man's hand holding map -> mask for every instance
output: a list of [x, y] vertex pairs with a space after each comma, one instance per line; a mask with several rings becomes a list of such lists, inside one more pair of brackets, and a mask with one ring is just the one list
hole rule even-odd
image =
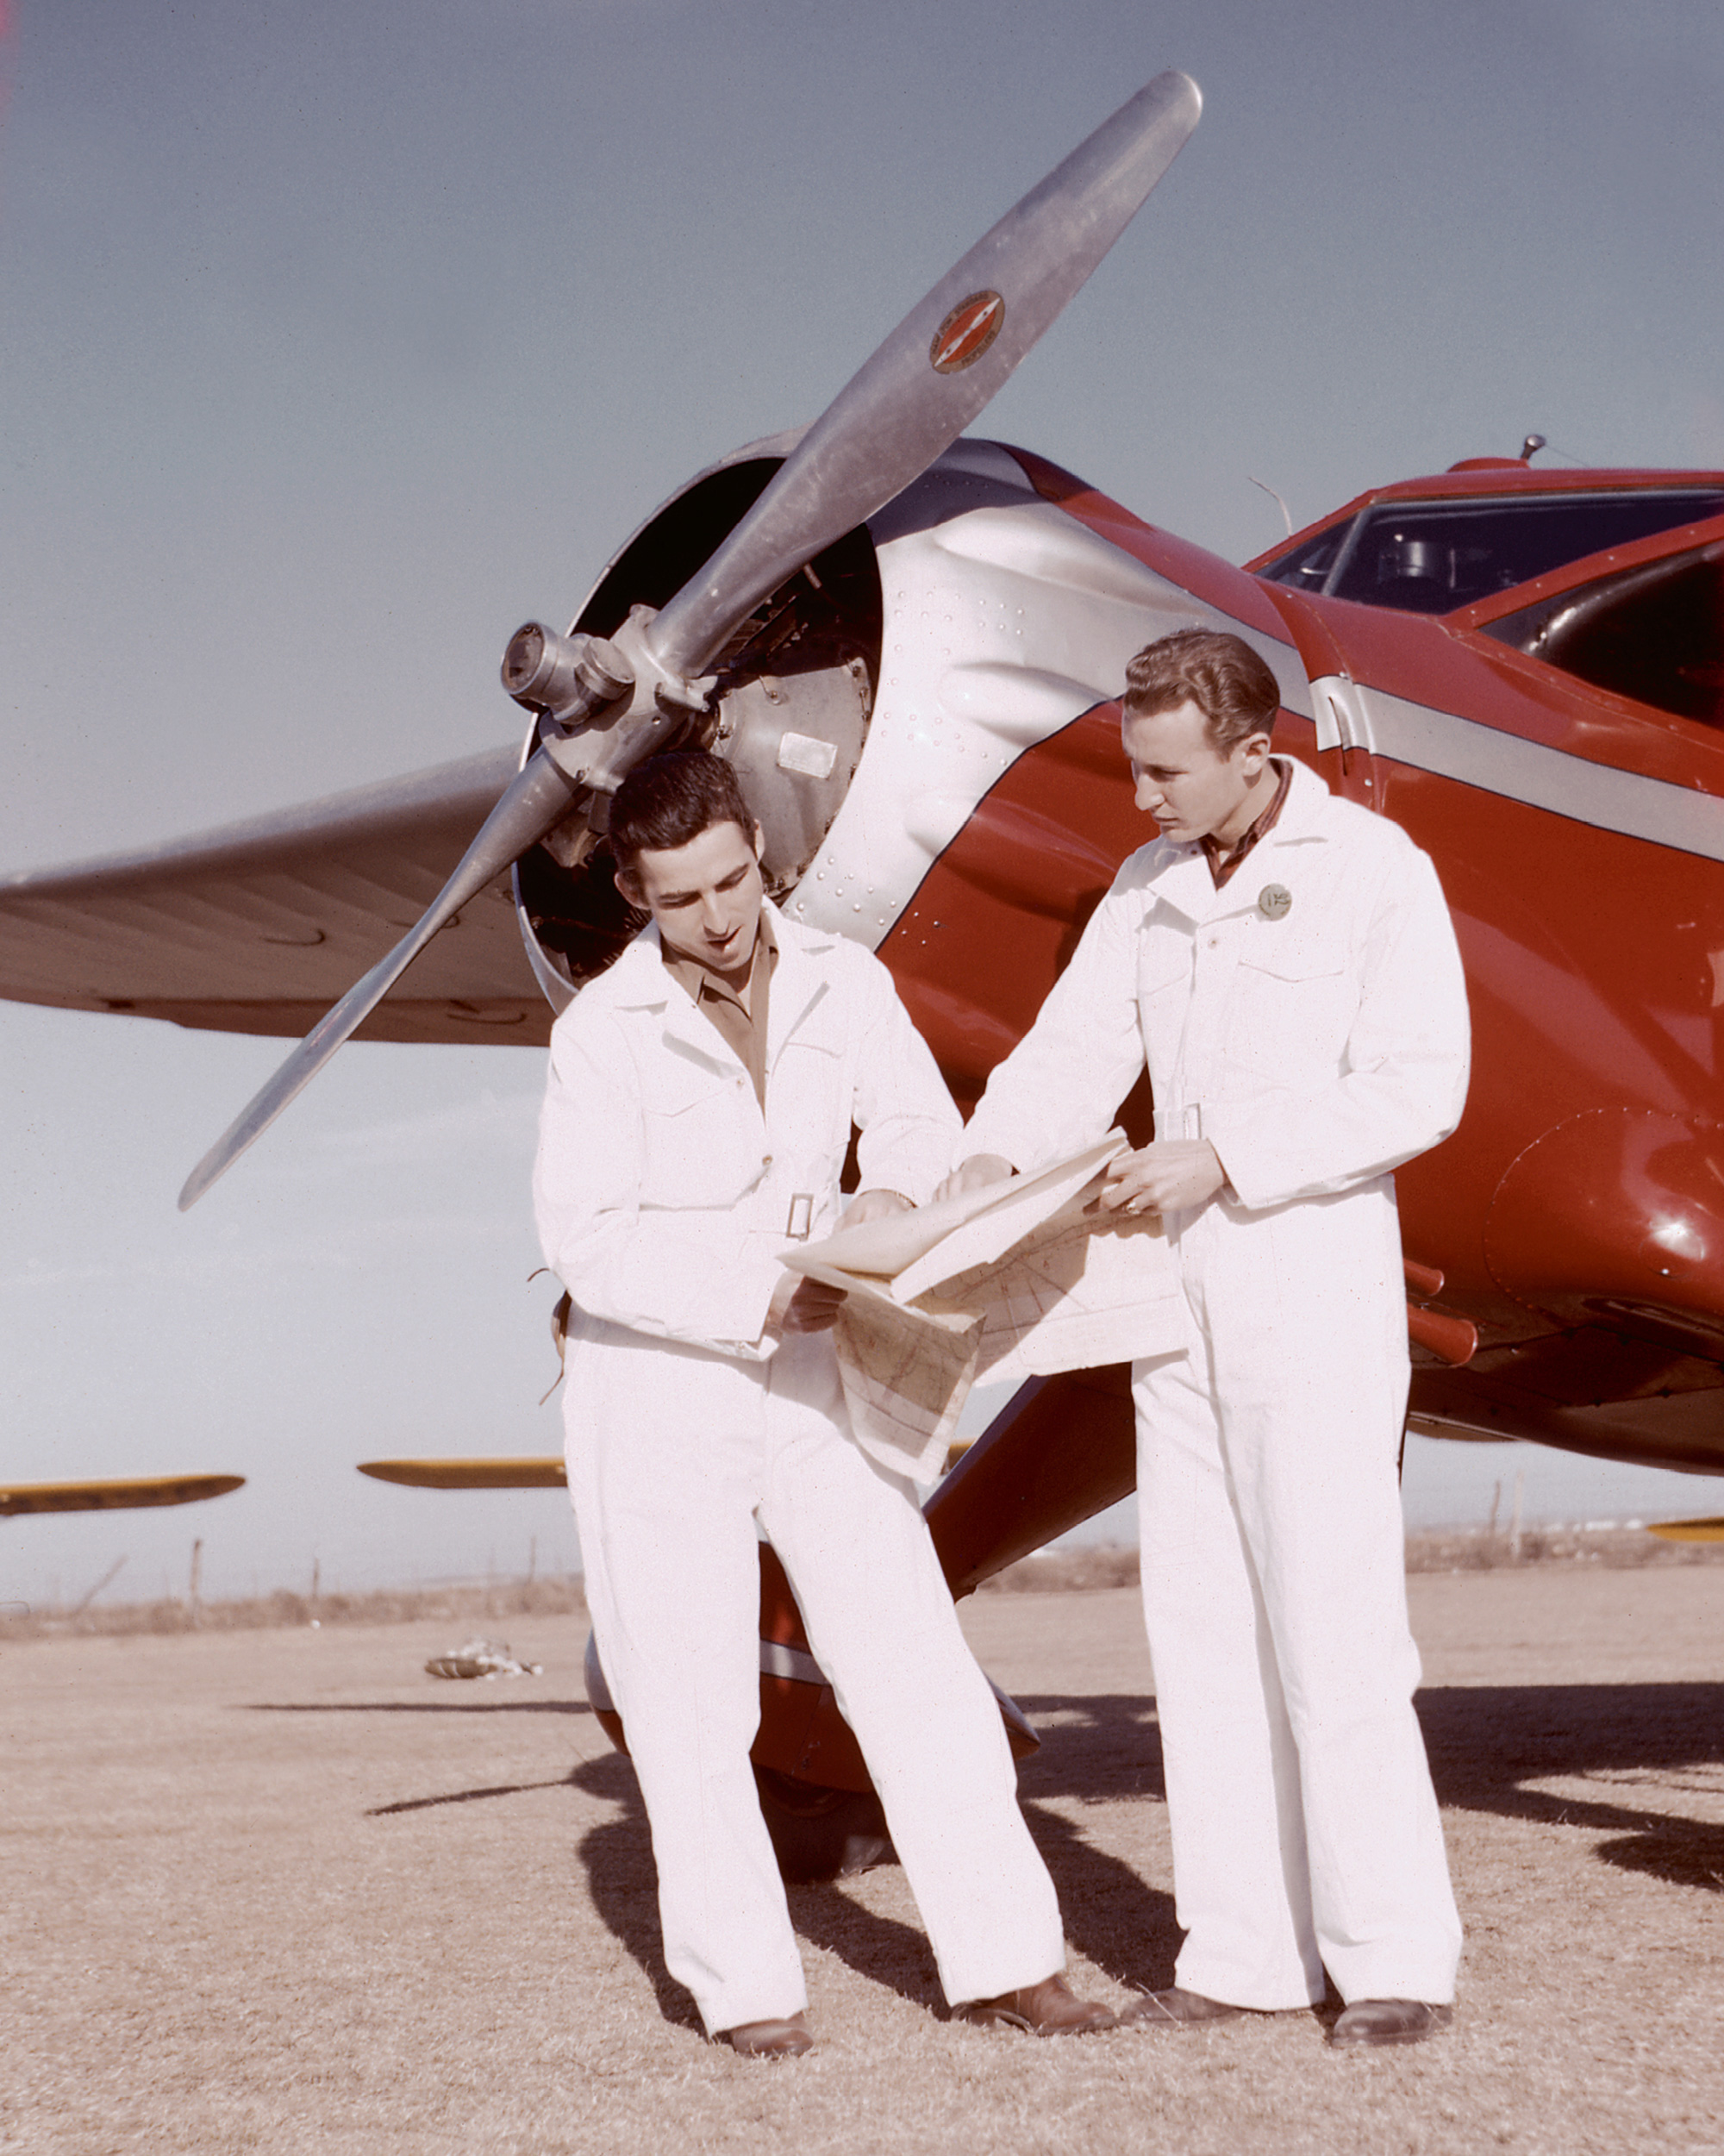
[[866, 1451], [896, 1472], [928, 1482], [939, 1472], [971, 1384], [980, 1378], [994, 1384], [1177, 1351], [1184, 1344], [1177, 1271], [1159, 1217], [1108, 1211], [1098, 1201], [1105, 1167], [1128, 1143], [1117, 1130], [1099, 1144], [1040, 1172], [849, 1229], [780, 1253], [785, 1267], [846, 1291], [834, 1336], [855, 1434]]

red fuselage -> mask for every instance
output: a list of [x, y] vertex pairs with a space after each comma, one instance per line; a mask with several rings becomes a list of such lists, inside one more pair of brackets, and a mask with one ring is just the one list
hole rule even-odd
[[[1317, 768], [1333, 788], [1396, 819], [1438, 863], [1466, 962], [1476, 1031], [1472, 1091], [1459, 1131], [1399, 1175], [1409, 1273], [1439, 1309], [1476, 1325], [1480, 1346], [1462, 1370], [1421, 1354], [1415, 1386], [1415, 1425], [1537, 1438], [1603, 1453], [1724, 1472], [1724, 1136], [1719, 1123], [1719, 1025], [1724, 1002], [1724, 475], [1531, 472], [1520, 464], [1465, 471], [1363, 497], [1247, 572], [1146, 525], [1070, 477], [1019, 453], [1042, 496], [1254, 641], [1293, 645], [1313, 691], [1314, 715], [1283, 709], [1276, 747]], [[1116, 865], [1153, 831], [1135, 811], [1119, 745], [1117, 706], [1103, 704], [1025, 753], [989, 791], [880, 947], [958, 1092], [972, 1097], [1035, 1011]]]

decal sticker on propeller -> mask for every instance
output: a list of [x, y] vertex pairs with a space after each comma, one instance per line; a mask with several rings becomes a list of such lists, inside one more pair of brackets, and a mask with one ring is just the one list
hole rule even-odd
[[1005, 302], [996, 291], [983, 291], [966, 297], [946, 316], [931, 341], [929, 357], [934, 372], [944, 374], [963, 371], [982, 357], [994, 343], [1005, 321]]

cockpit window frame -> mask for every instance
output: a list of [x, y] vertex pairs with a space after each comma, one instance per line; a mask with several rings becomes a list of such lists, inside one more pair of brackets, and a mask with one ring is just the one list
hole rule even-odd
[[[1688, 533], [1705, 533], [1724, 516], [1724, 489], [1697, 480], [1683, 484], [1616, 488], [1540, 489], [1537, 492], [1401, 497], [1361, 502], [1345, 520], [1321, 527], [1251, 572], [1278, 588], [1373, 607], [1382, 611], [1471, 625], [1516, 609], [1548, 584], [1553, 589], [1596, 575], [1615, 563], [1678, 551]], [[1690, 502], [1710, 512], [1574, 557], [1533, 577], [1452, 607], [1397, 606], [1387, 599], [1340, 592], [1340, 585], [1370, 534], [1382, 522], [1437, 515], [1461, 519], [1470, 511], [1500, 516], [1523, 507], [1528, 511], [1646, 500], [1650, 498], [1684, 508]], [[1320, 585], [1275, 573], [1338, 538], [1339, 543]]]
[[[1674, 646], [1668, 678], [1653, 673], [1630, 688], [1614, 666], [1596, 672], [1570, 650], [1564, 653], [1544, 647], [1546, 634], [1570, 601], [1583, 601], [1595, 591], [1608, 608], [1619, 597], [1626, 607], [1650, 596], [1666, 568], [1672, 578], [1710, 566], [1715, 578], [1724, 551], [1724, 513], [1576, 561], [1446, 618], [1443, 625], [1451, 633], [1481, 640], [1484, 647], [1537, 667], [1613, 707], [1679, 728], [1692, 728], [1716, 741], [1724, 729], [1724, 702], [1713, 688], [1711, 710], [1685, 708], [1708, 691], [1682, 685], [1681, 639]], [[1668, 693], [1649, 694], [1646, 680], [1656, 680]]]
[[1724, 511], [1712, 516], [1669, 528], [1566, 563], [1538, 577], [1440, 617], [1452, 628], [1488, 633], [1491, 624], [1596, 582], [1609, 574], [1707, 547], [1724, 536]]

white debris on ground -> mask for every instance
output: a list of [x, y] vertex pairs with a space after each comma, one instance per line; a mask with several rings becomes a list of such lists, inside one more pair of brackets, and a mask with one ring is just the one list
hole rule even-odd
[[542, 1672], [542, 1665], [524, 1663], [515, 1659], [508, 1645], [476, 1638], [449, 1652], [426, 1662], [427, 1672], [443, 1678], [464, 1678], [537, 1676]]

